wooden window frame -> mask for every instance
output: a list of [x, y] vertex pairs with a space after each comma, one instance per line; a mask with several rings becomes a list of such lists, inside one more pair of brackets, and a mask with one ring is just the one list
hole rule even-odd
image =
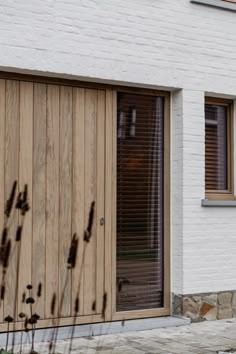
[[[233, 113], [234, 109], [233, 105], [233, 101], [228, 99], [219, 98], [205, 97], [205, 105], [209, 104], [213, 104], [221, 106], [227, 107], [227, 164], [228, 186], [227, 190], [205, 190], [206, 199], [215, 200], [236, 200], [234, 193], [234, 158], [233, 160], [234, 154], [234, 130]], [[206, 164], [205, 167], [206, 170]]]
[[[170, 181], [170, 133], [171, 129], [170, 124], [170, 93], [166, 91], [152, 90], [147, 89], [116, 86], [113, 92], [113, 122], [109, 122], [110, 128], [108, 126], [106, 138], [107, 140], [108, 153], [113, 157], [108, 174], [112, 175], [112, 187], [106, 184], [106, 188], [111, 188], [111, 191], [107, 195], [111, 192], [112, 197], [107, 205], [107, 208], [112, 216], [111, 233], [112, 253], [112, 257], [111, 261], [112, 265], [112, 277], [110, 274], [112, 293], [112, 302], [108, 304], [109, 306], [107, 320], [112, 320], [112, 321], [133, 319], [150, 317], [167, 316], [171, 314], [171, 303], [170, 294], [171, 288], [170, 279], [170, 268], [171, 264], [170, 259]], [[116, 226], [116, 192], [117, 188], [116, 171], [117, 167], [116, 163], [117, 145], [117, 92], [151, 95], [156, 96], [161, 96], [165, 98], [164, 117], [164, 202], [164, 279], [164, 302], [163, 307], [154, 309], [124, 311], [118, 312], [116, 308]], [[112, 146], [113, 153], [111, 153], [109, 146]]]

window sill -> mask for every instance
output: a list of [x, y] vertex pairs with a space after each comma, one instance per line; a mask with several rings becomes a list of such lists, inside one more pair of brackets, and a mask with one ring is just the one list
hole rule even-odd
[[190, 0], [191, 3], [201, 4], [211, 6], [220, 8], [225, 10], [236, 11], [236, 3], [226, 2], [228, 1], [216, 0]]
[[206, 207], [236, 207], [236, 200], [216, 200], [202, 199], [201, 202], [201, 206]]

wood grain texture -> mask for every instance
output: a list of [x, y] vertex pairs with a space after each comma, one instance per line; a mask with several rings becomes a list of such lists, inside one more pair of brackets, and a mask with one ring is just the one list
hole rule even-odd
[[[7, 199], [10, 194], [14, 180], [18, 181], [19, 173], [19, 133], [20, 129], [19, 110], [19, 82], [12, 80], [6, 80], [6, 109], [5, 132], [5, 194]], [[11, 254], [9, 262], [9, 266], [7, 270], [5, 299], [4, 304], [4, 318], [8, 315], [13, 316], [15, 299], [16, 273], [16, 247]], [[18, 223], [18, 213], [13, 209], [10, 222], [9, 235], [13, 243], [15, 243], [15, 234]]]
[[111, 200], [112, 206], [112, 230], [111, 234], [112, 239], [111, 248], [112, 246], [111, 252], [112, 258], [111, 262], [112, 272], [111, 279], [112, 283], [111, 285], [112, 291], [111, 289], [112, 303], [112, 313], [116, 312], [116, 275], [116, 261], [117, 239], [117, 230], [116, 226], [117, 218], [116, 219], [117, 211], [117, 92], [113, 90], [113, 105], [112, 109], [113, 111], [113, 115], [112, 119], [113, 123], [112, 130], [113, 130], [112, 139], [112, 157], [113, 155], [112, 164], [112, 202]]
[[43, 319], [45, 315], [45, 279], [46, 275], [45, 260], [45, 248], [46, 244], [45, 233], [46, 211], [46, 106], [47, 96], [46, 98], [47, 88], [45, 84], [40, 84], [34, 83], [34, 102], [33, 143], [33, 202], [32, 211], [33, 215], [32, 226], [33, 233], [32, 234], [32, 276], [33, 294], [36, 298], [37, 294], [37, 289], [40, 282], [42, 285], [42, 290], [41, 297], [36, 300], [35, 306], [35, 310]]
[[[90, 208], [92, 202], [95, 201], [95, 213], [97, 208], [96, 201], [96, 127], [97, 105], [97, 90], [86, 90], [85, 97], [85, 158], [85, 191], [86, 195], [85, 200], [85, 227], [87, 227]], [[96, 234], [97, 230], [96, 219], [94, 219], [91, 238], [89, 243], [87, 243], [84, 264], [84, 315], [88, 315], [93, 313], [92, 307], [93, 303], [96, 299], [96, 259]]]
[[61, 86], [60, 89], [60, 190], [59, 194], [60, 198], [59, 235], [59, 297], [63, 299], [61, 308], [60, 309], [60, 317], [70, 316], [71, 310], [71, 270], [68, 270], [67, 261], [71, 240], [71, 222], [72, 200], [72, 88], [63, 86]]
[[100, 224], [100, 219], [105, 217], [105, 207], [104, 203], [105, 185], [105, 151], [104, 147], [105, 135], [105, 91], [98, 90], [98, 95], [97, 123], [97, 129], [96, 133], [97, 139], [97, 154], [96, 158], [97, 164], [96, 163], [97, 187], [96, 185], [97, 190], [96, 201], [97, 206], [96, 211], [96, 223], [97, 227], [96, 238], [96, 291], [96, 312], [101, 314], [102, 310], [104, 290], [104, 234], [105, 226]]
[[46, 297], [46, 316], [50, 318], [51, 314], [50, 307], [52, 298], [55, 291], [57, 297], [56, 301], [55, 314], [58, 314], [58, 274], [58, 236], [59, 232], [58, 228], [59, 218], [59, 87], [54, 85], [48, 85], [47, 90], [47, 144], [46, 171], [47, 169], [46, 178], [46, 271], [46, 279], [45, 283]]
[[[17, 243], [17, 247], [20, 247], [20, 260], [19, 279], [18, 302], [18, 313], [23, 311], [30, 315], [29, 307], [22, 303], [22, 295], [25, 290], [27, 285], [31, 283], [32, 252], [32, 185], [33, 139], [33, 83], [25, 82], [21, 81], [20, 84], [20, 148], [19, 171], [19, 185], [20, 191], [24, 190], [26, 184], [28, 187], [28, 200], [30, 205], [30, 209], [25, 216], [21, 243]], [[19, 220], [21, 223], [21, 215]]]
[[105, 291], [107, 294], [107, 304], [105, 314], [105, 320], [107, 321], [111, 320], [112, 316], [112, 300], [111, 296], [112, 292], [112, 257], [111, 253], [112, 247], [112, 192], [113, 194], [112, 185], [112, 166], [113, 152], [112, 148], [113, 132], [113, 125], [114, 123], [112, 118], [113, 116], [113, 94], [111, 90], [106, 90], [106, 115], [105, 132], [106, 136], [105, 145], [105, 157], [106, 161], [105, 180], [105, 217], [106, 221], [105, 228]]
[[[1, 231], [2, 231], [4, 223], [4, 219], [5, 197], [5, 187], [4, 189], [5, 181], [5, 110], [6, 98], [6, 94], [5, 90], [6, 90], [5, 84], [6, 86], [5, 80], [0, 80], [0, 197], [1, 195], [0, 202], [0, 225]], [[0, 307], [0, 322], [4, 321], [3, 320], [3, 306], [4, 306], [3, 302], [1, 302]]]
[[83, 299], [84, 301], [83, 292], [83, 265], [84, 243], [83, 239], [85, 226], [85, 220], [84, 205], [85, 201], [84, 174], [85, 163], [84, 156], [85, 151], [84, 147], [85, 111], [85, 89], [79, 88], [73, 88], [73, 187], [72, 185], [73, 193], [72, 225], [73, 233], [77, 233], [79, 241], [77, 259], [76, 267], [72, 272], [72, 316], [74, 311], [74, 306], [78, 290], [79, 292], [79, 314], [83, 316]]
[[[0, 223], [3, 223], [4, 200], [8, 197], [15, 179], [19, 180], [21, 190], [26, 182], [29, 187], [29, 195], [31, 210], [26, 217], [21, 265], [21, 288], [18, 295], [18, 310], [21, 309], [21, 294], [24, 287], [32, 280], [35, 294], [39, 281], [44, 285], [41, 298], [36, 301], [35, 309], [43, 319], [38, 326], [52, 326], [50, 308], [53, 292], [57, 295], [55, 317], [57, 317], [59, 299], [65, 280], [67, 258], [72, 234], [76, 232], [79, 238], [79, 247], [76, 267], [72, 272], [66, 291], [65, 300], [62, 310], [61, 326], [73, 324], [74, 304], [79, 289], [80, 311], [75, 323], [99, 322], [104, 320], [101, 315], [103, 293], [107, 292], [107, 303], [105, 320], [116, 320], [169, 314], [169, 265], [170, 261], [169, 226], [169, 215], [166, 214], [165, 265], [165, 308], [155, 310], [131, 311], [124, 313], [115, 313], [115, 281], [116, 275], [115, 264], [116, 202], [115, 198], [116, 178], [116, 90], [100, 88], [98, 89], [73, 87], [67, 82], [62, 86], [44, 83], [39, 83], [0, 79], [0, 188], [2, 199], [0, 203]], [[13, 253], [8, 271], [6, 300], [3, 309], [0, 308], [0, 323], [7, 314], [12, 315], [16, 277], [15, 257]], [[91, 201], [95, 201], [95, 216], [91, 240], [87, 247], [83, 265], [84, 244], [83, 237], [88, 223]], [[19, 215], [14, 211], [11, 220], [10, 232], [14, 240]], [[169, 174], [169, 150], [168, 143], [165, 147], [165, 174]], [[166, 191], [166, 200], [169, 200], [169, 182], [167, 178], [165, 187]], [[169, 116], [169, 102], [167, 98], [165, 116]], [[100, 218], [105, 216], [105, 226], [100, 225]], [[96, 299], [96, 310], [92, 311], [92, 304]], [[168, 213], [169, 205], [167, 201], [164, 212]], [[165, 131], [169, 131], [170, 127], [166, 121]], [[164, 141], [170, 140], [167, 133]], [[78, 286], [81, 279], [80, 289]]]

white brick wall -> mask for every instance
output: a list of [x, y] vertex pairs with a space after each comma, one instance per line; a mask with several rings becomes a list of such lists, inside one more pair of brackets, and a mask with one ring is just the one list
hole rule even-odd
[[183, 220], [183, 90], [180, 90], [172, 94], [172, 110], [171, 114], [172, 118], [171, 123], [172, 134], [171, 139], [171, 190], [171, 204], [172, 208], [171, 219], [171, 233], [172, 275], [172, 291], [178, 294], [183, 294]]
[[204, 195], [204, 94], [208, 93], [236, 97], [236, 13], [193, 4], [188, 0], [40, 0], [7, 0], [0, 4], [0, 70], [19, 71], [80, 78], [87, 80], [122, 83], [148, 87], [181, 89], [173, 94], [172, 107], [172, 291], [178, 293], [189, 293], [236, 289], [236, 208], [204, 208], [199, 205]]

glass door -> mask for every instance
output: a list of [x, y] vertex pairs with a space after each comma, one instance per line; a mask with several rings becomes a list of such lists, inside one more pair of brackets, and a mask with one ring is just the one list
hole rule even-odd
[[165, 97], [119, 92], [117, 96], [117, 159], [116, 198], [117, 202], [116, 209], [116, 312], [164, 308], [164, 302], [164, 170], [164, 137]]

